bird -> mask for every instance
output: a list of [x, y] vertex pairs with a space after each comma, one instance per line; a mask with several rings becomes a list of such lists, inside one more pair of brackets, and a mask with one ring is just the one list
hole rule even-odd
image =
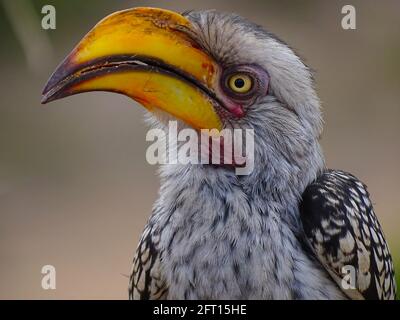
[[107, 91], [126, 95], [146, 108], [146, 115], [152, 128], [166, 128], [168, 121], [177, 120], [179, 130], [190, 128], [196, 131], [207, 129], [223, 130], [250, 129], [254, 132], [254, 168], [248, 175], [237, 175], [234, 164], [164, 164], [160, 166], [160, 186], [159, 193], [134, 255], [128, 291], [130, 299], [225, 299], [229, 300], [272, 299], [282, 300], [395, 299], [396, 289], [392, 258], [381, 227], [375, 214], [366, 185], [350, 173], [327, 168], [320, 143], [323, 125], [320, 100], [317, 95], [312, 71], [288, 44], [263, 27], [233, 13], [225, 13], [214, 10], [187, 11], [182, 13], [156, 8], [139, 7], [116, 12], [101, 20], [78, 44], [52, 74], [43, 91], [42, 103], [89, 91]]

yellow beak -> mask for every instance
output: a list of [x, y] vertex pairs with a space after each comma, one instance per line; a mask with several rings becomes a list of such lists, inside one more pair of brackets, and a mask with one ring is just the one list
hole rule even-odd
[[135, 8], [112, 14], [101, 21], [86, 35], [55, 71], [49, 80], [43, 92], [42, 104], [78, 93], [93, 91], [108, 91], [124, 94], [139, 102], [150, 111], [160, 109], [168, 113], [198, 129], [222, 129], [221, 121], [215, 110], [218, 103], [213, 90], [217, 83], [219, 68], [216, 62], [192, 40], [193, 28], [190, 21], [181, 15], [167, 10], [148, 8]]

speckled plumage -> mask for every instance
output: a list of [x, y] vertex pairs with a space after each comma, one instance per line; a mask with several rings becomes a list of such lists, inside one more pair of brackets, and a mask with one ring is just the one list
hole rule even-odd
[[[134, 260], [129, 291], [132, 299], [344, 299], [350, 296], [342, 290], [331, 274], [349, 255], [363, 278], [367, 264], [360, 264], [360, 255], [357, 260], [350, 249], [347, 255], [340, 255], [349, 245], [337, 238], [333, 241], [324, 234], [329, 234], [329, 219], [337, 216], [349, 222], [341, 226], [340, 236], [349, 234], [357, 241], [358, 255], [366, 254], [378, 262], [369, 264], [371, 279], [379, 278], [375, 290], [360, 286], [361, 298], [392, 298], [395, 292], [390, 255], [364, 188], [356, 179], [339, 171], [327, 173], [318, 140], [322, 126], [319, 100], [315, 92], [311, 73], [301, 60], [287, 45], [259, 27], [237, 16], [210, 11], [186, 13], [196, 28], [193, 38], [223, 66], [239, 64], [255, 64], [268, 71], [270, 78], [269, 94], [259, 98], [246, 112], [246, 116], [239, 120], [225, 119], [224, 128], [252, 128], [255, 133], [255, 169], [249, 176], [237, 176], [231, 168], [207, 165], [167, 165], [160, 167], [161, 183], [159, 196], [139, 244]], [[364, 251], [364, 233], [366, 229], [376, 232], [378, 241], [371, 235]], [[168, 116], [160, 114], [151, 124], [163, 127]], [[353, 204], [352, 192], [357, 193], [361, 202]], [[325, 188], [333, 194], [324, 198]], [[341, 179], [351, 182], [352, 190]], [[351, 213], [362, 218], [352, 218]], [[321, 210], [314, 204], [317, 200]], [[379, 267], [382, 260], [385, 267]]]
[[351, 298], [360, 299], [394, 299], [396, 290], [393, 265], [390, 253], [381, 228], [373, 209], [366, 186], [352, 175], [341, 171], [327, 170], [304, 191], [301, 207], [301, 217], [306, 235], [315, 254], [330, 273], [334, 280], [340, 285], [343, 277], [342, 267], [347, 266], [353, 266], [356, 272], [355, 277], [355, 290], [348, 290], [344, 292]]

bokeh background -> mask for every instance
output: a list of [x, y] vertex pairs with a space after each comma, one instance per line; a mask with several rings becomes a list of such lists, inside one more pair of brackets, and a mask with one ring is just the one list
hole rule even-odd
[[[322, 143], [329, 167], [343, 169], [354, 173], [368, 185], [379, 218], [400, 272], [400, 186], [400, 19], [400, 1], [347, 0], [343, 1], [232, 0], [172, 1], [143, 1], [79, 0], [59, 1], [0, 0], [0, 295], [1, 299], [126, 299], [131, 260], [140, 235], [157, 194], [158, 186], [156, 167], [148, 165], [145, 159], [146, 144], [142, 109], [123, 96], [101, 93], [92, 93], [71, 97], [44, 107], [40, 105], [41, 91], [48, 77], [58, 63], [96, 22], [113, 11], [136, 6], [158, 6], [178, 11], [211, 8], [238, 13], [264, 26], [291, 44], [314, 70], [326, 122]], [[46, 4], [55, 5], [57, 12], [57, 30], [41, 30], [41, 7]], [[346, 31], [341, 28], [341, 7], [352, 3], [357, 9], [357, 29]], [[41, 267], [48, 264], [55, 265], [57, 272], [57, 289], [45, 291], [41, 287]]]

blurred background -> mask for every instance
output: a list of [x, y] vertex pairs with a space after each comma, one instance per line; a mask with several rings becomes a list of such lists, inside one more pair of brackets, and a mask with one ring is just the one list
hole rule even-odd
[[[117, 10], [138, 6], [156, 6], [178, 11], [214, 8], [223, 11], [236, 12], [264, 26], [290, 44], [315, 71], [318, 92], [323, 103], [325, 126], [322, 142], [328, 166], [352, 172], [367, 184], [400, 274], [400, 186], [400, 40], [400, 1], [347, 0], [343, 1], [232, 0], [172, 1], [143, 1], [79, 0], [59, 1], [0, 0], [0, 32], [1, 38], [0, 71], [0, 299], [126, 299], [131, 260], [140, 235], [157, 194], [159, 184], [155, 167], [146, 163], [145, 156], [146, 144], [142, 109], [126, 97], [104, 93], [90, 93], [72, 97], [44, 106], [40, 105], [41, 91], [47, 79], [56, 66], [91, 27], [107, 14]], [[346, 4], [353, 4], [357, 11], [357, 30], [341, 29], [341, 7]], [[57, 272], [57, 290], [41, 289], [41, 267], [48, 264], [54, 265]], [[41, 25], [41, 9], [46, 3], [56, 6], [56, 30], [42, 30]]]

